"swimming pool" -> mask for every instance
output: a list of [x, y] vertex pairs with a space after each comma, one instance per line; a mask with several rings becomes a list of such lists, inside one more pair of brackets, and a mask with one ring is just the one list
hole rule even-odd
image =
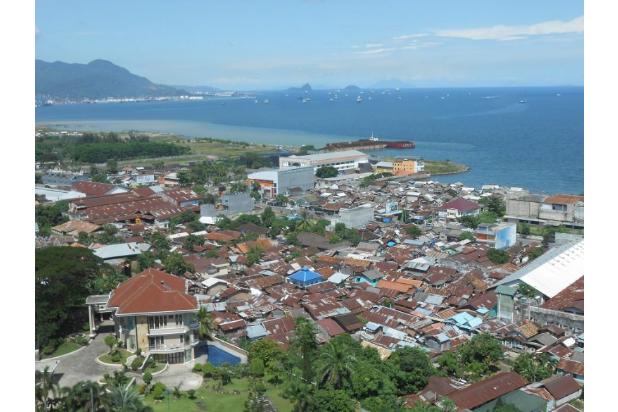
[[212, 364], [218, 366], [225, 364], [235, 365], [241, 363], [241, 359], [234, 355], [217, 346], [211, 345], [203, 345], [195, 349], [196, 352], [195, 357], [206, 354], [207, 356], [207, 362]]

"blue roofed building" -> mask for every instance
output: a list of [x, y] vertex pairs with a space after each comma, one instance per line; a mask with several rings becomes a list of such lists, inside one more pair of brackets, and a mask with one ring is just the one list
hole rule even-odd
[[472, 316], [472, 315], [466, 312], [460, 312], [448, 319], [449, 323], [452, 323], [459, 328], [467, 331], [471, 331], [479, 327], [483, 323], [483, 319], [479, 317]]
[[323, 280], [322, 276], [318, 273], [306, 267], [303, 267], [295, 272], [287, 278], [289, 282], [301, 287], [305, 288], [311, 285], [322, 282]]

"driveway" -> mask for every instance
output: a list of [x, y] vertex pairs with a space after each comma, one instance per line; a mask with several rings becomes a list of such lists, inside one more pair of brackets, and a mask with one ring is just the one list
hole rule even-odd
[[46, 366], [50, 366], [50, 370], [57, 364], [54, 373], [55, 379], [61, 387], [70, 387], [81, 381], [96, 381], [102, 378], [105, 373], [111, 373], [115, 370], [120, 370], [119, 368], [107, 367], [97, 363], [95, 360], [99, 355], [109, 350], [107, 346], [104, 342], [104, 338], [112, 332], [114, 328], [107, 325], [101, 325], [98, 334], [90, 344], [82, 349], [56, 360], [43, 360], [36, 362], [36, 369], [42, 370]]

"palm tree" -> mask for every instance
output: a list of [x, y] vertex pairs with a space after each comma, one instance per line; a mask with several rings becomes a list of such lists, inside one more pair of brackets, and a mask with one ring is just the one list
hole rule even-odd
[[212, 336], [212, 333], [214, 329], [212, 318], [211, 314], [202, 306], [197, 313], [198, 323], [198, 334], [201, 339], [208, 338], [209, 340]]
[[341, 344], [334, 342], [329, 342], [320, 355], [320, 359], [322, 363], [320, 370], [320, 376], [319, 385], [322, 387], [329, 385], [336, 389], [342, 389], [344, 384], [347, 382], [349, 383], [353, 372], [351, 366], [355, 359], [353, 355]]
[[305, 210], [303, 210], [300, 215], [300, 218], [296, 226], [298, 232], [308, 231], [311, 229], [312, 225], [308, 215], [308, 212]]
[[37, 410], [46, 411], [50, 410], [55, 401], [60, 397], [60, 391], [58, 386], [53, 379], [53, 373], [49, 371], [49, 366], [46, 366], [43, 372], [36, 370], [36, 380], [35, 393], [37, 406]]
[[99, 410], [104, 393], [101, 386], [97, 383], [89, 381], [84, 381], [78, 383], [71, 388], [63, 388], [62, 407], [63, 410], [70, 411], [82, 410], [95, 412]]
[[111, 390], [105, 397], [104, 403], [105, 403], [105, 411], [124, 412], [148, 412], [152, 411], [152, 408], [144, 406], [138, 394], [132, 389], [126, 386], [114, 386]]

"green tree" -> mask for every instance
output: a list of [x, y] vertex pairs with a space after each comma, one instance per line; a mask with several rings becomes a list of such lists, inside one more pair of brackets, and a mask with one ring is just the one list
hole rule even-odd
[[413, 224], [412, 224], [407, 227], [406, 228], [406, 233], [413, 238], [418, 238], [422, 233], [421, 229], [417, 226]]
[[248, 398], [244, 406], [244, 412], [265, 412], [269, 410], [267, 401], [265, 398], [266, 387], [264, 385], [260, 380], [252, 379], [250, 383], [249, 390]]
[[40, 204], [35, 207], [35, 221], [39, 227], [40, 235], [48, 236], [51, 232], [51, 227], [67, 222], [69, 220], [66, 214], [68, 210], [68, 204], [62, 200], [61, 202], [57, 202], [51, 205], [46, 205]]
[[302, 372], [303, 381], [308, 383], [312, 382], [314, 374], [313, 364], [317, 354], [318, 345], [315, 336], [316, 332], [314, 324], [305, 318], [301, 317], [296, 319], [295, 332], [292, 344], [293, 349], [300, 361], [300, 365]]
[[518, 356], [513, 365], [514, 371], [520, 374], [529, 382], [537, 382], [547, 378], [553, 375], [555, 368], [555, 363], [546, 352], [536, 356], [529, 353], [524, 353]]
[[524, 223], [519, 223], [517, 226], [518, 231], [520, 234], [525, 236], [530, 235], [530, 227], [528, 224]]
[[448, 376], [457, 377], [462, 377], [463, 375], [462, 366], [459, 358], [457, 352], [453, 351], [449, 351], [442, 354], [437, 359], [440, 371], [441, 371]]
[[464, 374], [474, 379], [479, 379], [496, 370], [497, 368], [497, 362], [503, 358], [503, 351], [499, 341], [487, 333], [482, 333], [475, 336], [468, 342], [458, 348], [458, 354], [464, 369]]
[[53, 374], [49, 371], [49, 366], [46, 366], [42, 372], [36, 370], [35, 375], [35, 379], [36, 383], [35, 388], [35, 395], [37, 410], [49, 411], [56, 402], [60, 395], [60, 388], [54, 380]]
[[323, 167], [318, 168], [316, 172], [316, 177], [321, 178], [327, 178], [336, 177], [338, 174], [338, 170], [335, 168], [331, 166], [321, 166]]
[[462, 225], [468, 228], [476, 229], [481, 222], [479, 216], [475, 216], [468, 215], [461, 217], [459, 220]]
[[392, 395], [386, 395], [371, 397], [366, 399], [362, 401], [363, 408], [370, 412], [403, 412], [408, 410], [404, 408], [402, 400], [391, 394]]
[[489, 249], [487, 253], [487, 256], [492, 263], [497, 264], [504, 264], [508, 262], [510, 258], [509, 253], [504, 250], [493, 249]]
[[488, 211], [494, 214], [498, 217], [503, 217], [506, 211], [506, 207], [504, 202], [499, 196], [493, 195], [488, 197], [482, 198], [480, 202], [486, 209]]
[[252, 360], [249, 364], [250, 366], [250, 372], [253, 377], [260, 378], [264, 377], [265, 371], [265, 365], [264, 363], [260, 358]]
[[153, 376], [151, 372], [149, 371], [147, 371], [143, 373], [143, 377], [142, 377], [145, 384], [148, 385], [152, 382]]
[[275, 201], [278, 206], [285, 207], [289, 202], [289, 198], [286, 196], [282, 194], [277, 194]]
[[210, 339], [214, 330], [213, 319], [212, 321], [212, 316], [204, 307], [200, 307], [200, 308], [197, 314], [198, 326], [198, 334], [201, 339]]
[[321, 365], [319, 372], [319, 387], [331, 387], [335, 389], [343, 389], [345, 385], [350, 385], [353, 372], [353, 364], [355, 360], [354, 356], [350, 353], [346, 347], [335, 340], [328, 342], [320, 352], [319, 358]]
[[163, 264], [166, 271], [169, 273], [177, 275], [182, 275], [187, 272], [194, 272], [194, 266], [186, 262], [185, 262], [182, 255], [176, 252], [172, 252], [167, 254], [163, 260]]
[[247, 252], [246, 256], [247, 260], [247, 264], [248, 266], [252, 266], [260, 261], [262, 257], [264, 252], [263, 251], [260, 247], [256, 246], [254, 247], [253, 247]]
[[169, 241], [165, 235], [163, 233], [159, 232], [154, 232], [150, 237], [150, 244], [158, 251], [165, 251], [169, 250], [170, 246], [171, 246]]
[[312, 412], [355, 412], [356, 408], [356, 403], [344, 390], [317, 390], [313, 397], [312, 405], [309, 410]]
[[117, 174], [119, 170], [118, 166], [118, 162], [114, 159], [109, 159], [106, 164], [106, 172], [109, 174]]
[[144, 406], [138, 394], [131, 387], [123, 386], [116, 386], [110, 389], [112, 390], [104, 397], [104, 403], [107, 410], [118, 412], [141, 412], [152, 411], [151, 408]]
[[156, 258], [154, 254], [149, 251], [148, 251], [140, 253], [137, 258], [139, 269], [141, 271], [143, 271], [147, 269], [147, 268], [154, 267]]
[[276, 217], [271, 207], [266, 207], [262, 213], [260, 218], [261, 220], [261, 224], [265, 227], [271, 227]]
[[272, 363], [282, 360], [286, 355], [279, 345], [275, 341], [268, 339], [261, 339], [251, 343], [248, 352], [249, 361], [260, 360], [262, 361], [264, 365], [268, 366]]
[[391, 369], [392, 378], [400, 395], [417, 392], [426, 386], [429, 377], [435, 374], [435, 370], [427, 354], [422, 350], [418, 348], [411, 348], [407, 347], [394, 351], [387, 361]]
[[36, 344], [39, 348], [47, 344], [53, 338], [59, 338], [78, 329], [76, 323], [83, 324], [79, 317], [84, 311], [84, 303], [86, 298], [91, 292], [94, 281], [108, 271], [109, 267], [89, 249], [59, 246], [35, 249], [35, 334]]
[[475, 238], [473, 232], [467, 231], [462, 231], [462, 232], [459, 237], [459, 241], [468, 240], [472, 241], [476, 239]]
[[105, 344], [109, 347], [109, 353], [112, 353], [118, 342], [117, 338], [113, 335], [110, 334], [110, 335], [105, 336], [104, 340]]
[[205, 240], [203, 237], [197, 236], [190, 234], [183, 242], [183, 247], [186, 249], [191, 251], [196, 246], [200, 246], [204, 244]]

